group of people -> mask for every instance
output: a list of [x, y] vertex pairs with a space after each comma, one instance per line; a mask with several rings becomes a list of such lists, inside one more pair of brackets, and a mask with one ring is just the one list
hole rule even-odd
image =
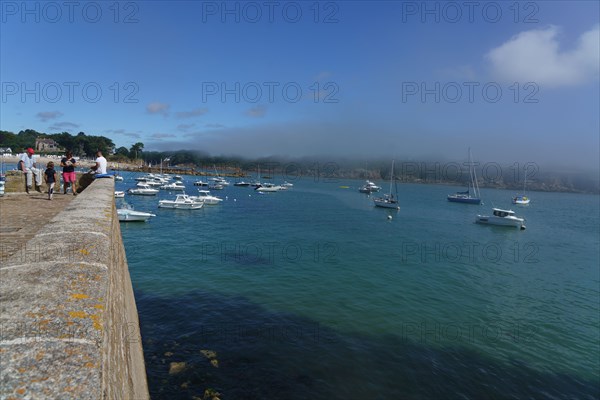
[[[33, 156], [35, 151], [29, 147], [19, 160], [18, 169], [23, 171], [26, 176], [26, 192], [29, 193], [35, 176], [35, 190], [41, 193], [42, 176], [48, 187], [48, 200], [52, 200], [53, 197], [55, 184], [59, 182], [57, 173], [54, 168], [54, 162], [51, 161], [47, 163], [45, 171], [38, 167], [36, 162]], [[77, 195], [75, 166], [79, 165], [69, 149], [59, 163], [62, 168], [63, 186], [63, 194], [67, 195], [67, 188], [71, 185], [73, 196]], [[90, 169], [97, 174], [107, 174], [107, 161], [100, 150], [96, 154], [95, 164]]]

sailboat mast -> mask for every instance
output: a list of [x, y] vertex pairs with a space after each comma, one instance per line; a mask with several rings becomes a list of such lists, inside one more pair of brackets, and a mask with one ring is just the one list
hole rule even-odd
[[391, 175], [390, 180], [390, 194], [389, 192], [390, 198], [392, 195], [392, 188], [394, 172], [394, 161], [396, 160], [393, 160], [392, 163]]
[[481, 197], [479, 195], [479, 188], [478, 186], [476, 173], [473, 162], [472, 161], [471, 149], [469, 147], [469, 161], [470, 171], [471, 185], [473, 188], [475, 197], [477, 198]]

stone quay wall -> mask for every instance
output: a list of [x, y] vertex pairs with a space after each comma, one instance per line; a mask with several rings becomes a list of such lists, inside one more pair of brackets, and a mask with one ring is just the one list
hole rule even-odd
[[114, 200], [114, 181], [110, 178], [96, 180], [44, 226], [17, 252], [2, 260], [0, 267], [0, 398], [5, 399], [145, 399], [149, 398], [137, 311]]

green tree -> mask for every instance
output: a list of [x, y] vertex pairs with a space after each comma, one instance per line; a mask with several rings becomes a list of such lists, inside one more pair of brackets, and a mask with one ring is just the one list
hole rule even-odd
[[128, 157], [129, 155], [129, 151], [126, 147], [122, 146], [116, 150], [115, 156], [116, 155], [122, 156], [124, 157]]
[[144, 144], [140, 142], [137, 142], [131, 146], [129, 156], [130, 154], [130, 158], [134, 158], [137, 159], [140, 152], [141, 154], [142, 150], [143, 152]]

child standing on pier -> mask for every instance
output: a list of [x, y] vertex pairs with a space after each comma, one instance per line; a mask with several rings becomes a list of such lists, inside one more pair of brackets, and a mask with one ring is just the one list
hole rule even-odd
[[47, 165], [47, 169], [45, 170], [44, 175], [45, 181], [48, 186], [48, 200], [52, 200], [53, 196], [53, 191], [55, 184], [57, 181], [57, 174], [55, 170], [54, 169], [54, 164], [51, 160]]

